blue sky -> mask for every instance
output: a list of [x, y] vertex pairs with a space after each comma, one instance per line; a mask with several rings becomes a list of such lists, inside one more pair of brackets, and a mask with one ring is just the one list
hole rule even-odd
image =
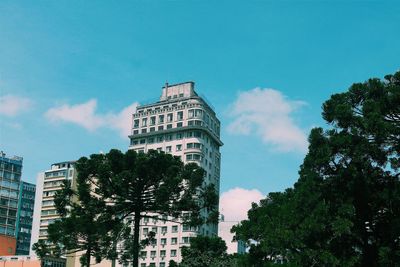
[[[264, 193], [286, 189], [298, 179], [297, 172], [305, 153], [304, 147], [307, 134], [312, 127], [325, 125], [321, 118], [321, 105], [331, 94], [344, 91], [353, 83], [395, 72], [400, 69], [400, 2], [394, 1], [242, 1], [120, 1], [116, 4], [110, 1], [12, 1], [2, 0], [0, 6], [0, 149], [10, 155], [24, 156], [23, 180], [34, 182], [39, 171], [46, 170], [55, 162], [74, 159], [114, 148], [126, 150], [129, 142], [127, 137], [122, 138], [124, 109], [132, 105], [158, 99], [164, 82], [175, 83], [193, 80], [199, 93], [204, 94], [215, 107], [222, 124], [222, 168], [221, 191], [225, 192], [233, 188], [256, 189]], [[77, 112], [79, 118], [71, 118], [64, 114], [69, 111]], [[256, 108], [249, 109], [243, 103]]]

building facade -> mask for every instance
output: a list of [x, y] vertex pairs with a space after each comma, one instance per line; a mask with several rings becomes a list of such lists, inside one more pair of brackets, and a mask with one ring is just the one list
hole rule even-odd
[[[3, 235], [9, 238], [16, 238], [17, 232], [17, 217], [19, 194], [23, 161], [22, 157], [15, 156], [11, 158], [6, 157], [6, 154], [1, 151], [0, 154], [0, 235]], [[7, 245], [3, 242], [0, 242], [0, 246]]]
[[[213, 108], [201, 97], [195, 92], [193, 81], [179, 84], [171, 85], [166, 84], [162, 89], [162, 94], [158, 102], [137, 107], [132, 119], [132, 131], [129, 149], [144, 153], [150, 150], [163, 151], [179, 157], [184, 163], [195, 162], [205, 170], [205, 184], [214, 184], [218, 194], [220, 183], [220, 165], [221, 159], [220, 148], [223, 144], [220, 139], [220, 123]], [[176, 223], [160, 220], [156, 221], [144, 219], [141, 229], [141, 237], [145, 238], [148, 232], [152, 231], [156, 233], [155, 243], [145, 248], [140, 254], [140, 267], [148, 266], [161, 267], [167, 266], [170, 260], [181, 262], [181, 253], [180, 248], [189, 244], [190, 238], [199, 235], [215, 236], [219, 233], [217, 224], [209, 224], [196, 228]]]
[[[51, 165], [51, 169], [38, 174], [37, 178], [35, 198], [34, 213], [31, 241], [31, 246], [41, 239], [46, 240], [47, 238], [47, 233], [48, 225], [60, 218], [55, 207], [54, 198], [56, 191], [62, 189], [62, 186], [65, 180], [69, 180], [73, 184], [75, 175], [74, 161], [68, 161], [57, 163]], [[35, 255], [31, 248], [30, 255]]]
[[29, 255], [30, 247], [31, 236], [33, 217], [34, 205], [35, 199], [35, 195], [36, 185], [22, 181], [20, 185], [19, 199], [17, 217], [17, 237], [16, 255]]

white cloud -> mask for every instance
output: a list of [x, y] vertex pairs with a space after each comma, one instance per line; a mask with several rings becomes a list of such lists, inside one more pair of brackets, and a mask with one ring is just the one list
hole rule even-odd
[[135, 102], [118, 113], [111, 112], [106, 114], [96, 114], [97, 103], [97, 99], [91, 99], [85, 103], [74, 105], [63, 105], [58, 107], [54, 107], [50, 109], [45, 113], [45, 117], [52, 122], [67, 122], [76, 124], [90, 131], [94, 131], [101, 127], [117, 130], [122, 137], [126, 137], [130, 134], [131, 122], [131, 116], [135, 111], [137, 104]]
[[307, 137], [303, 130], [295, 124], [291, 116], [294, 111], [307, 104], [302, 101], [293, 101], [289, 100], [279, 91], [272, 89], [264, 89], [256, 88], [249, 91], [241, 92], [232, 107], [231, 115], [236, 117], [228, 127], [228, 131], [233, 134], [250, 135], [254, 134], [260, 137], [264, 143], [270, 145], [275, 149], [282, 152], [298, 151], [303, 152], [307, 150]]
[[259, 190], [255, 189], [249, 190], [237, 187], [221, 194], [219, 206], [220, 206], [220, 213], [224, 215], [226, 221], [233, 221], [238, 222], [247, 218], [247, 212], [251, 207], [252, 202], [258, 203], [261, 199], [265, 197]]
[[11, 117], [17, 115], [22, 112], [26, 111], [31, 107], [32, 103], [30, 99], [22, 97], [11, 95], [3, 95], [5, 96], [0, 96], [0, 114]]
[[265, 197], [261, 192], [255, 189], [249, 190], [237, 187], [221, 194], [220, 201], [220, 212], [224, 217], [224, 221], [219, 223], [219, 231], [218, 235], [226, 242], [228, 249], [228, 253], [233, 253], [237, 252], [237, 244], [231, 242], [233, 238], [233, 234], [229, 232], [233, 225], [238, 224], [242, 220], [247, 219], [247, 212], [251, 207], [252, 202], [257, 203]]
[[132, 115], [136, 110], [138, 103], [132, 103], [131, 105], [125, 108], [120, 112], [116, 114], [111, 113], [105, 116], [105, 120], [108, 124], [109, 127], [118, 130], [120, 133], [121, 137], [126, 138], [127, 136], [131, 134], [132, 120], [131, 122]]

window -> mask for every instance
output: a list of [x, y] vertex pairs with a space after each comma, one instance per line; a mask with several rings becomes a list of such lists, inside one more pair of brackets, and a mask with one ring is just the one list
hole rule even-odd
[[162, 150], [162, 148], [160, 147], [156, 149], [158, 150], [156, 151], [161, 152]]
[[176, 226], [172, 226], [172, 233], [177, 233], [178, 231], [178, 226], [174, 225]]
[[177, 133], [176, 135], [176, 139], [179, 140], [183, 138], [183, 134], [181, 133]]
[[139, 126], [139, 119], [135, 119], [134, 122], [134, 128], [138, 128]]
[[166, 148], [166, 152], [171, 152], [172, 151], [172, 147], [171, 146], [167, 146]]
[[164, 250], [160, 250], [160, 257], [165, 257], [166, 255], [166, 251]]
[[164, 127], [162, 126], [158, 126], [158, 130], [160, 131], [164, 129]]
[[173, 120], [173, 115], [174, 114], [170, 113], [168, 114], [167, 115], [167, 122], [172, 122]]
[[146, 127], [147, 125], [147, 118], [143, 118], [142, 121], [142, 127]]
[[141, 139], [140, 142], [140, 144], [145, 144], [146, 140], [147, 139]]
[[147, 256], [147, 251], [141, 251], [140, 256], [142, 258], [146, 258]]
[[199, 109], [196, 109], [195, 112], [195, 117], [200, 118], [202, 117], [203, 113], [203, 111]]
[[177, 119], [178, 121], [183, 120], [183, 111], [179, 111], [178, 113], [177, 111]]
[[171, 238], [171, 243], [172, 245], [176, 245], [177, 243], [177, 238]]
[[151, 229], [152, 232], [157, 233], [157, 227], [152, 227], [152, 231]]
[[188, 121], [188, 126], [193, 126], [194, 125], [194, 121]]
[[166, 136], [166, 141], [172, 141], [173, 140], [173, 136], [171, 134]]
[[159, 115], [159, 121], [158, 119], [159, 124], [165, 123], [164, 122], [164, 115]]
[[154, 138], [148, 138], [148, 143], [150, 144], [154, 143]]
[[[140, 267], [146, 267], [146, 263], [141, 263]], [[125, 267], [125, 266], [124, 265], [124, 267]]]
[[156, 251], [152, 251], [151, 250], [150, 255], [152, 258], [156, 257]]
[[150, 132], [154, 132], [155, 131], [155, 127], [150, 127]]
[[165, 262], [160, 262], [159, 267], [166, 267], [166, 266]]
[[147, 129], [145, 128], [143, 129], [142, 130], [143, 135], [145, 133], [147, 133]]
[[177, 250], [171, 250], [171, 251], [170, 255], [171, 253], [171, 257], [176, 257], [177, 255]]
[[183, 125], [183, 123], [182, 122], [178, 122], [177, 125], [177, 127], [182, 127]]
[[157, 142], [162, 142], [164, 138], [163, 137], [162, 135], [161, 135], [157, 137]]
[[186, 154], [186, 161], [188, 161], [192, 160], [192, 154], [188, 154], [187, 156]]
[[183, 245], [184, 244], [188, 244], [189, 242], [189, 237], [183, 237], [182, 240]]
[[156, 121], [156, 116], [152, 116], [151, 118], [150, 116], [150, 123], [151, 127], [153, 125], [155, 125]]
[[139, 131], [138, 130], [134, 130], [133, 133], [134, 135], [139, 133]]
[[172, 129], [172, 124], [167, 124], [167, 129]]
[[182, 145], [180, 144], [178, 145], [176, 145], [176, 151], [181, 151], [182, 149]]
[[167, 226], [163, 226], [161, 229], [161, 233], [163, 234], [167, 233]]
[[188, 118], [193, 118], [194, 116], [194, 110], [192, 109], [190, 110], [188, 110]]
[[161, 238], [160, 243], [162, 245], [166, 245], [167, 243], [167, 239], [165, 238]]
[[143, 228], [143, 235], [147, 235], [149, 231], [149, 229], [147, 228]]

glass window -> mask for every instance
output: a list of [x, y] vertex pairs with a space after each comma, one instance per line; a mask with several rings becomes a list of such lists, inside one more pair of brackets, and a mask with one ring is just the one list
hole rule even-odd
[[158, 119], [159, 124], [165, 123], [164, 122], [164, 115], [159, 115], [159, 121]]
[[177, 250], [171, 250], [171, 257], [176, 257], [177, 255]]
[[171, 238], [171, 244], [173, 245], [177, 244], [177, 238]]
[[134, 122], [134, 128], [138, 128], [139, 126], [139, 119], [135, 119]]
[[183, 120], [183, 111], [179, 111], [178, 113], [177, 111], [177, 119], [178, 121]]
[[178, 227], [179, 226], [175, 225], [173, 226], [172, 227], [172, 232], [174, 233], [178, 232]]
[[156, 116], [152, 116], [151, 118], [150, 116], [150, 125], [155, 125], [156, 121]]
[[147, 125], [147, 118], [143, 118], [142, 121], [142, 127], [146, 127]]
[[167, 113], [167, 122], [172, 122], [173, 120], [173, 113], [169, 113], [168, 115]]

